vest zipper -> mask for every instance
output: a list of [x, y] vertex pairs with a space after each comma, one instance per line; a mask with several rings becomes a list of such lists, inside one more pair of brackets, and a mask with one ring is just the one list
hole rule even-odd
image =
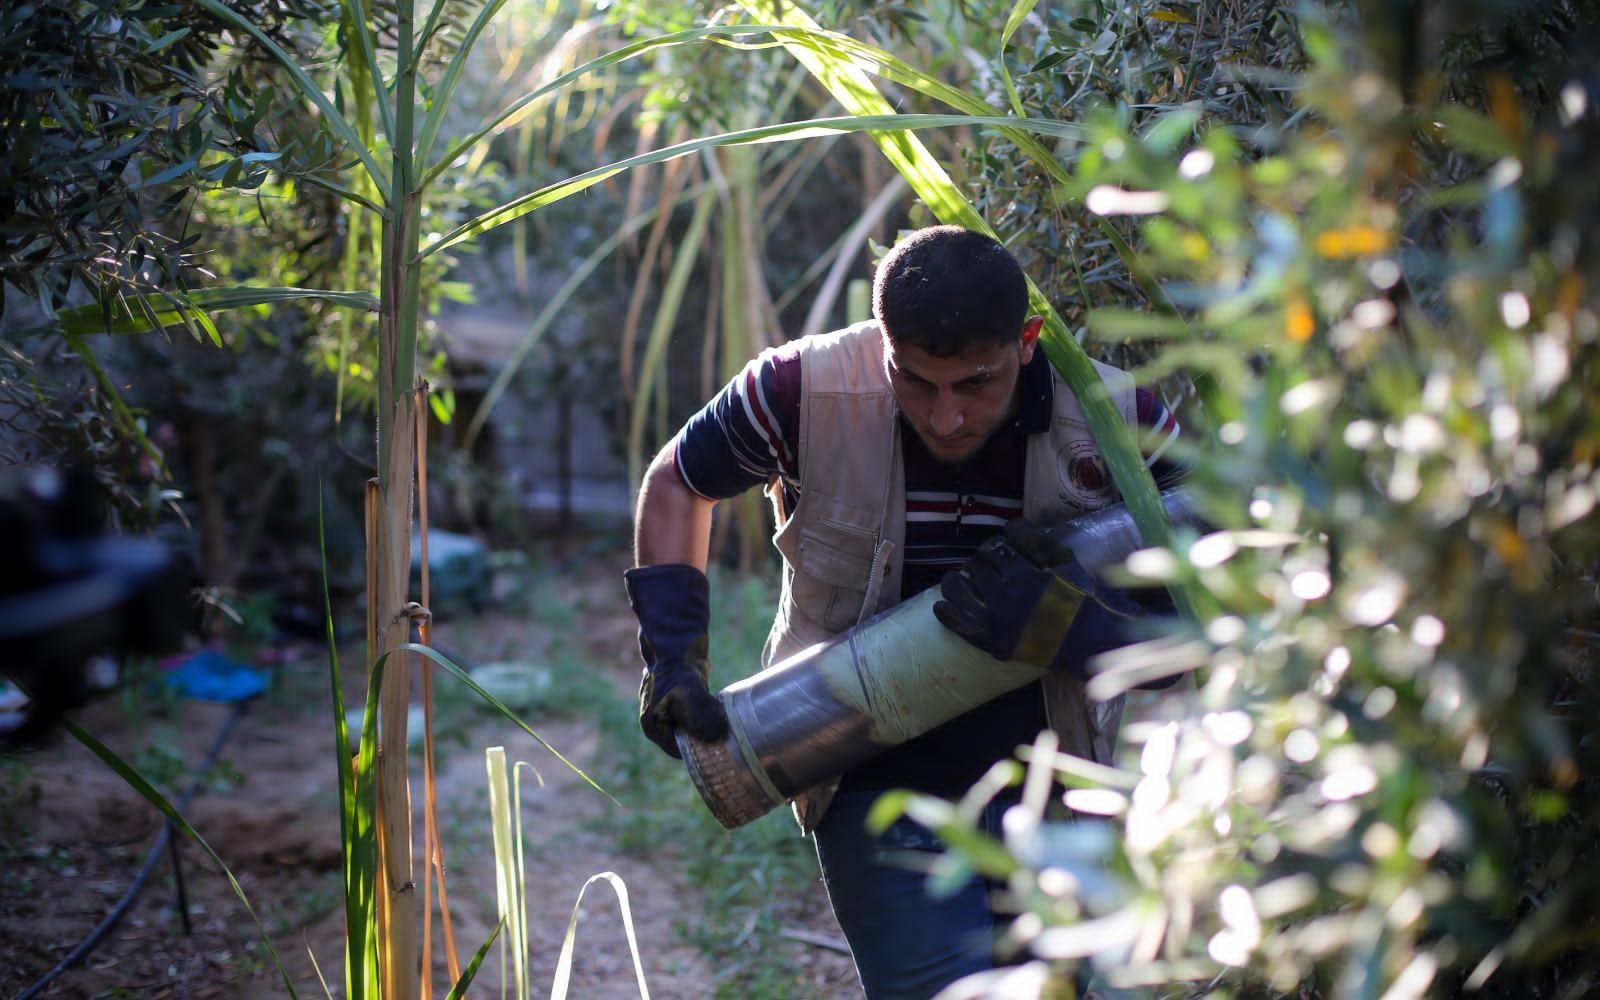
[[895, 546], [892, 541], [880, 538], [875, 545], [873, 557], [870, 564], [866, 591], [857, 621], [858, 625], [875, 614], [883, 583], [887, 561]]

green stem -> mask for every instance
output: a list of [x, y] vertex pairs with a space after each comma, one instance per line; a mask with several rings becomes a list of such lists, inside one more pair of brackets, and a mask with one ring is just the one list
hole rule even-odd
[[140, 426], [112, 380], [82, 337], [64, 332], [63, 337], [71, 350], [79, 356], [89, 370], [108, 401], [122, 430], [134, 439], [141, 450], [159, 466], [164, 476], [170, 475], [161, 452], [150, 440]]

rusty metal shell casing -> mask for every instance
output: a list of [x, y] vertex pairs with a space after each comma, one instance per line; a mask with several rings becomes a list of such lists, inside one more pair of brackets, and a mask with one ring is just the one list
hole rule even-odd
[[[837, 636], [731, 685], [719, 693], [730, 722], [729, 736], [715, 743], [700, 742], [679, 731], [677, 743], [694, 784], [713, 815], [727, 830], [746, 825], [801, 792], [833, 779], [876, 754], [924, 733], [972, 708], [1044, 675], [1044, 670], [1030, 664], [995, 660], [943, 627], [931, 612], [939, 591], [933, 587]], [[1141, 546], [1139, 532], [1126, 508], [1118, 504], [1063, 523], [1050, 531], [1091, 571], [1120, 561]], [[1162, 493], [1163, 504], [1174, 523], [1196, 520], [1190, 495], [1181, 488]]]

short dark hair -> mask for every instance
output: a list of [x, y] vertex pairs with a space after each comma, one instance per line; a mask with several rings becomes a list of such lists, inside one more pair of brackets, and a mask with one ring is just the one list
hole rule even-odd
[[1028, 314], [1027, 281], [1015, 259], [1001, 244], [984, 234], [950, 224], [920, 229], [897, 244], [879, 263], [873, 283], [873, 314], [892, 343], [915, 346], [936, 357], [953, 357], [973, 347], [1009, 342], [1018, 337]]

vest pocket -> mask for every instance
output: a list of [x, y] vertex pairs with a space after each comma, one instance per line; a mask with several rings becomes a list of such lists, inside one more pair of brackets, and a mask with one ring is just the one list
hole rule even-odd
[[856, 527], [824, 519], [803, 527], [799, 537], [796, 571], [792, 584], [794, 603], [830, 631], [839, 632], [854, 626], [860, 615], [871, 569], [875, 535]]

